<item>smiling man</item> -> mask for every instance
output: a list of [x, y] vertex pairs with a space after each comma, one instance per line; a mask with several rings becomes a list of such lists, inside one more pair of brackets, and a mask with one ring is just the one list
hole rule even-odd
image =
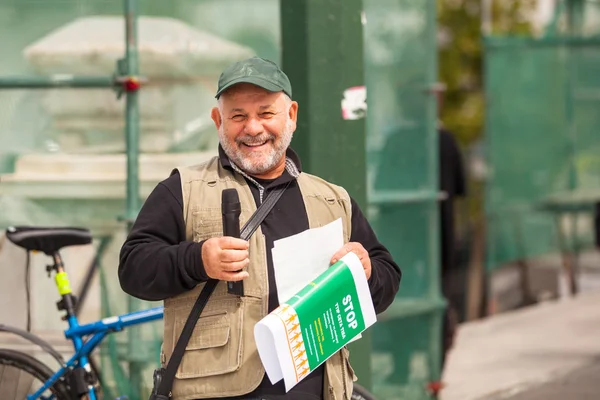
[[[220, 282], [199, 319], [179, 368], [172, 391], [173, 399], [235, 399], [350, 400], [355, 377], [350, 366], [347, 349], [343, 349], [314, 371], [286, 394], [283, 381], [272, 385], [259, 358], [253, 335], [254, 324], [279, 305], [271, 250], [275, 241], [342, 218], [345, 245], [331, 257], [331, 264], [349, 252], [356, 252], [362, 263], [376, 311], [380, 313], [391, 304], [399, 287], [401, 273], [388, 251], [379, 241], [356, 203], [343, 188], [303, 172], [299, 157], [290, 147], [297, 120], [298, 103], [292, 100], [292, 89], [288, 77], [271, 61], [254, 57], [229, 66], [220, 76], [216, 97], [218, 102], [211, 114], [219, 135], [219, 155], [204, 164], [174, 170], [169, 178], [160, 183], [148, 197], [120, 253], [119, 278], [123, 291], [144, 300], [165, 300], [164, 339], [161, 361], [166, 365], [189, 313], [204, 283], [211, 278], [223, 281], [244, 281], [245, 296], [238, 297], [228, 293], [225, 282]], [[223, 236], [221, 216], [221, 191], [234, 187], [240, 194], [243, 223], [274, 189], [282, 187], [286, 190], [249, 241]]]
[[219, 107], [213, 108], [211, 116], [218, 130], [220, 143], [230, 160], [248, 174], [261, 179], [271, 179], [279, 176], [284, 172], [286, 159], [285, 153], [291, 142], [296, 125], [298, 105], [282, 92], [270, 92], [256, 85], [245, 83], [238, 83], [219, 98]]

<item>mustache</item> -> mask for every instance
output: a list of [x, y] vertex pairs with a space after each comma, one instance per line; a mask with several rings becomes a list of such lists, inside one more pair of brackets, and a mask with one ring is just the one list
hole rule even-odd
[[235, 138], [235, 142], [238, 144], [249, 144], [251, 145], [265, 142], [269, 140], [275, 140], [276, 136], [272, 134], [267, 133], [263, 133], [263, 134], [257, 136], [253, 136], [247, 135]]

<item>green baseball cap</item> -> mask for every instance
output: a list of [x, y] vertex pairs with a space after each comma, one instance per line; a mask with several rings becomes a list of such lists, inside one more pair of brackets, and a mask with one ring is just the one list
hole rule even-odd
[[291, 84], [287, 76], [274, 62], [258, 57], [253, 57], [235, 63], [226, 68], [221, 74], [219, 78], [216, 96], [217, 100], [223, 92], [233, 86], [240, 83], [249, 83], [263, 88], [271, 92], [278, 92], [282, 91], [292, 98], [292, 91]]

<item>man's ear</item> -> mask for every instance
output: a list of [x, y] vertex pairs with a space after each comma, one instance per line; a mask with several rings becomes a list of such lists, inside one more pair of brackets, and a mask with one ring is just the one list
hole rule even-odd
[[296, 101], [292, 101], [288, 112], [289, 118], [295, 123], [297, 122], [298, 104]]
[[221, 114], [218, 107], [214, 107], [211, 111], [211, 117], [214, 122], [215, 126], [216, 126], [217, 130], [221, 128], [220, 127], [222, 123], [222, 119]]

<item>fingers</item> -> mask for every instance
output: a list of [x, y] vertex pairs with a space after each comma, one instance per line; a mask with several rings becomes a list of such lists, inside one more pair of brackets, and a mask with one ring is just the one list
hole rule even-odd
[[237, 238], [225, 236], [220, 238], [219, 241], [220, 248], [226, 250], [226, 249], [235, 250], [249, 250], [249, 245], [248, 241]]
[[370, 257], [366, 249], [360, 243], [356, 242], [350, 242], [346, 244], [332, 256], [330, 263], [334, 264], [347, 254], [351, 252], [355, 253], [359, 259], [362, 265], [366, 275], [367, 279], [370, 279], [371, 273], [371, 264]]
[[332, 257], [330, 261], [331, 265], [335, 263], [345, 255], [347, 254], [347, 250], [346, 252], [343, 248], [342, 250], [338, 250]]
[[248, 242], [237, 238], [229, 237], [214, 237], [206, 240], [202, 246], [201, 254], [204, 270], [207, 276], [211, 278], [221, 280], [236, 281], [244, 279], [249, 275], [243, 269], [249, 266], [249, 259]]
[[239, 250], [225, 249], [221, 250], [220, 258], [221, 262], [228, 263], [242, 261], [249, 258], [249, 254], [248, 250]]
[[245, 260], [228, 263], [222, 262], [221, 265], [221, 270], [225, 272], [236, 272], [241, 270], [249, 265], [249, 259], [243, 259]]
[[249, 277], [249, 275], [247, 271], [241, 271], [239, 272], [224, 272], [222, 277], [221, 280], [232, 282], [240, 281]]
[[347, 254], [351, 252], [355, 253], [361, 261], [369, 254], [367, 252], [361, 244], [357, 242], [350, 242], [346, 244], [332, 256], [331, 260], [331, 264], [333, 264], [343, 257]]
[[345, 245], [340, 249], [332, 256], [331, 263], [332, 264], [336, 262], [344, 256], [351, 251], [351, 247], [350, 243], [349, 243]]
[[220, 253], [220, 269], [225, 272], [237, 272], [245, 268], [249, 265], [249, 254], [248, 250], [242, 250], [222, 249]]

